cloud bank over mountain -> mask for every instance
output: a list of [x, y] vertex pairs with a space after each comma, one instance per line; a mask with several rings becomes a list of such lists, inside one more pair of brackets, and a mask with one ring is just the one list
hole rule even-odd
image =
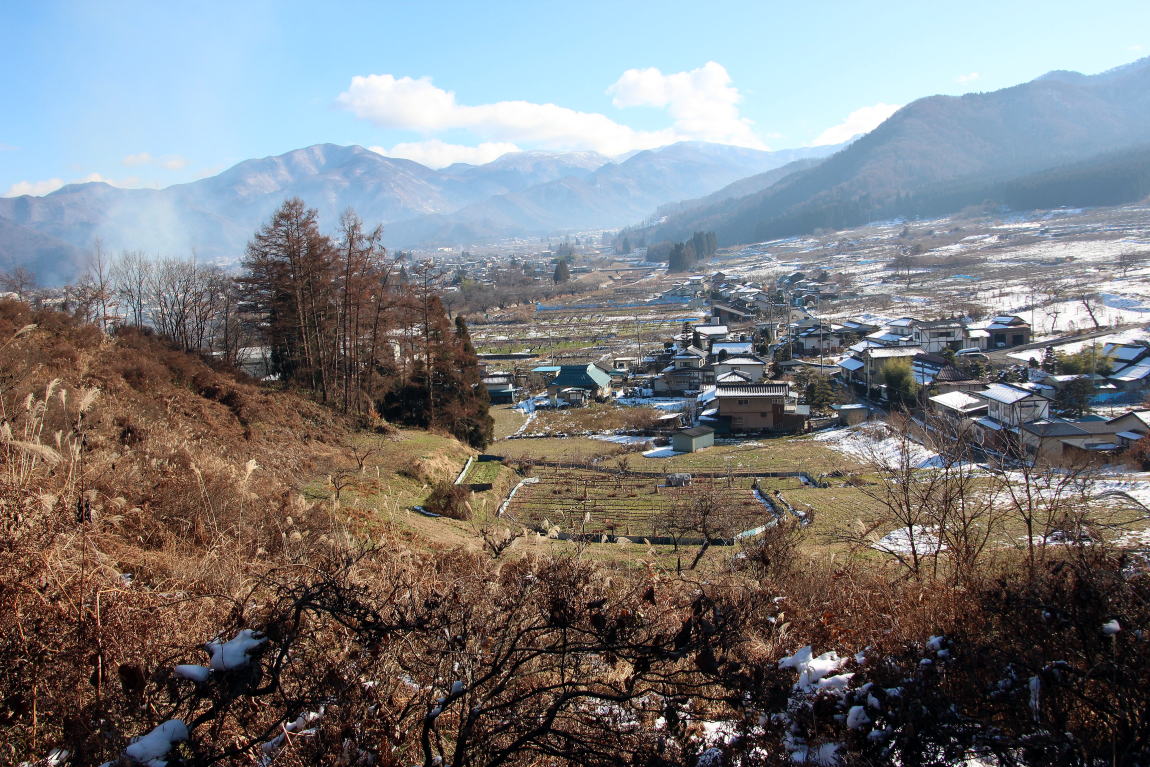
[[605, 90], [616, 108], [652, 107], [666, 111], [671, 125], [660, 130], [638, 130], [601, 113], [574, 110], [557, 104], [512, 100], [470, 105], [461, 102], [453, 92], [437, 86], [430, 78], [375, 74], [355, 76], [335, 101], [341, 108], [384, 129], [412, 131], [431, 137], [461, 130], [477, 138], [478, 145], [449, 144], [437, 138], [399, 144], [383, 151], [391, 156], [405, 156], [435, 167], [455, 161], [474, 161], [490, 157], [500, 147], [595, 151], [610, 156], [692, 140], [763, 149], [768, 147], [754, 132], [751, 121], [739, 115], [739, 103], [742, 97], [725, 68], [712, 60], [693, 70], [666, 74], [657, 68], [629, 69]]

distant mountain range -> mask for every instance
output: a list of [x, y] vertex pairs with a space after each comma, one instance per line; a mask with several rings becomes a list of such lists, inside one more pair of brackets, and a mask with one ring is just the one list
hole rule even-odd
[[557, 153], [529, 152], [508, 154], [486, 165], [456, 164], [437, 171], [408, 160], [389, 158], [358, 146], [318, 145], [267, 158], [244, 161], [214, 177], [157, 190], [116, 188], [102, 183], [73, 184], [43, 197], [0, 198], [0, 270], [25, 265], [48, 284], [71, 280], [97, 241], [108, 251], [131, 249], [161, 255], [196, 255], [206, 259], [238, 260], [252, 234], [286, 198], [299, 197], [320, 212], [321, 222], [333, 230], [341, 212], [351, 206], [370, 224], [383, 223], [388, 247], [467, 245], [510, 236], [536, 236], [581, 229], [618, 227], [653, 212], [659, 205], [686, 197], [709, 193], [735, 180], [789, 163], [797, 158], [829, 155], [835, 146], [771, 152], [702, 143], [686, 142], [634, 154], [618, 162], [592, 152]]
[[[1011, 205], [1103, 205], [1134, 201], [1145, 195], [1146, 146], [1150, 144], [1150, 57], [1092, 77], [1058, 70], [1013, 88], [958, 97], [932, 96], [905, 106], [877, 128], [815, 167], [799, 165], [761, 177], [759, 185], [738, 196], [721, 195], [669, 211], [665, 219], [646, 231], [650, 240], [679, 240], [698, 230], [716, 230], [720, 244], [744, 243], [806, 233], [820, 227], [837, 229], [895, 216], [938, 215], [988, 201]], [[1086, 186], [1070, 182], [1071, 177], [1090, 181]], [[1107, 174], [1113, 174], [1114, 183], [1108, 191]]]
[[197, 255], [202, 258], [237, 261], [252, 234], [286, 198], [297, 196], [319, 211], [324, 225], [333, 230], [341, 212], [351, 206], [369, 223], [383, 223], [388, 247], [474, 245], [506, 237], [529, 237], [632, 224], [650, 240], [682, 239], [699, 230], [716, 231], [721, 245], [806, 233], [820, 227], [836, 229], [897, 216], [938, 215], [988, 201], [1013, 206], [1108, 205], [1144, 198], [1150, 173], [1150, 66], [1149, 58], [1092, 77], [1060, 70], [1008, 89], [955, 97], [933, 96], [908, 104], [872, 132], [844, 147], [822, 147], [769, 152], [690, 141], [611, 160], [595, 153], [512, 153], [485, 165], [458, 164], [439, 170], [353, 146], [318, 145], [272, 157], [245, 161], [213, 177], [160, 190], [125, 190], [98, 183], [70, 185], [44, 197], [0, 198], [0, 270], [25, 265], [48, 284], [71, 280], [98, 239], [107, 250], [135, 249], [158, 255]]

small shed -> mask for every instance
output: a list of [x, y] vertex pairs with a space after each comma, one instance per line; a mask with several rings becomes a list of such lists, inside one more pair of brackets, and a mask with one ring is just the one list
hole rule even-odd
[[863, 404], [845, 404], [837, 407], [839, 422], [842, 426], [852, 426], [861, 423], [867, 419], [869, 415], [869, 408]]
[[713, 446], [715, 430], [706, 426], [697, 426], [692, 428], [682, 429], [671, 436], [672, 448], [675, 452], [685, 453], [694, 452], [704, 448]]

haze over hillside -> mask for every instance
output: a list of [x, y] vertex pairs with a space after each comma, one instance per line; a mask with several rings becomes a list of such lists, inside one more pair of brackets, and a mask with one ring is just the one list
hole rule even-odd
[[103, 183], [72, 184], [43, 197], [0, 198], [0, 269], [26, 265], [47, 282], [68, 281], [98, 239], [109, 250], [132, 249], [162, 255], [185, 255], [194, 250], [200, 258], [237, 261], [254, 230], [287, 198], [299, 197], [318, 210], [322, 220], [333, 221], [350, 206], [368, 221], [385, 223], [388, 247], [467, 244], [507, 236], [540, 235], [570, 229], [620, 226], [670, 201], [715, 190], [741, 177], [783, 165], [799, 157], [826, 156], [833, 146], [772, 152], [693, 142], [639, 152], [617, 163], [593, 152], [554, 153], [538, 152], [511, 153], [485, 165], [454, 164], [438, 171], [409, 160], [390, 158], [359, 146], [316, 145], [277, 156], [245, 161], [213, 177], [160, 190], [119, 189]]
[[[671, 216], [651, 234], [652, 239], [680, 239], [699, 229], [716, 230], [721, 243], [748, 242], [808, 232], [818, 227], [841, 228], [884, 217], [946, 212], [996, 195], [994, 185], [1093, 157], [1150, 143], [1150, 59], [1091, 76], [1059, 70], [1027, 83], [994, 92], [924, 98], [907, 105], [874, 130], [822, 164], [795, 173], [737, 199], [717, 200]], [[966, 195], [953, 195], [956, 183], [967, 190]], [[947, 204], [937, 204], [936, 195], [949, 195]], [[1129, 187], [1137, 195], [1138, 184]]]

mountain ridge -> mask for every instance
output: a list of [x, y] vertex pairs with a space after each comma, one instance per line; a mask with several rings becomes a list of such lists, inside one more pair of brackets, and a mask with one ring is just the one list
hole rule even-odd
[[0, 219], [11, 236], [0, 240], [4, 263], [17, 266], [57, 260], [60, 269], [37, 268], [39, 277], [52, 282], [69, 279], [84, 252], [99, 242], [108, 250], [141, 250], [159, 255], [186, 255], [193, 251], [202, 259], [236, 262], [249, 237], [287, 197], [299, 197], [316, 209], [326, 226], [332, 227], [346, 208], [354, 208], [365, 221], [384, 223], [387, 246], [461, 245], [504, 237], [585, 228], [621, 226], [665, 203], [696, 191], [709, 192], [736, 179], [781, 163], [798, 154], [825, 153], [827, 149], [787, 150], [778, 153], [696, 142], [642, 151], [618, 163], [597, 153], [510, 153], [484, 165], [457, 164], [438, 171], [408, 159], [386, 157], [365, 147], [321, 144], [240, 162], [212, 177], [159, 189], [121, 189], [102, 182], [69, 185], [42, 197], [0, 198]]
[[701, 228], [716, 230], [721, 244], [748, 242], [806, 233], [816, 228], [840, 228], [867, 223], [871, 216], [886, 217], [900, 213], [892, 202], [938, 184], [981, 175], [989, 182], [1021, 177], [1150, 141], [1150, 62], [1149, 58], [1097, 75], [1072, 77], [1056, 71], [1022, 84], [986, 93], [925, 97], [903, 107], [875, 129], [815, 167], [790, 176], [764, 190], [730, 201], [725, 210], [715, 208], [671, 216], [650, 234], [655, 239], [680, 239]]

